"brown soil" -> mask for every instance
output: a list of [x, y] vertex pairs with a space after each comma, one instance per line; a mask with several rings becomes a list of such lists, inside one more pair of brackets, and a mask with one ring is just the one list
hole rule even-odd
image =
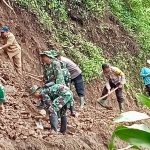
[[[79, 116], [75, 118], [68, 116], [68, 130], [66, 135], [51, 135], [49, 129], [41, 130], [36, 129], [35, 118], [39, 115], [37, 110], [34, 105], [34, 101], [28, 94], [26, 89], [37, 82], [27, 76], [26, 78], [27, 72], [31, 72], [33, 74], [39, 75], [41, 71], [40, 65], [38, 57], [39, 50], [48, 48], [46, 44], [48, 37], [40, 27], [36, 21], [36, 17], [32, 14], [20, 8], [15, 9], [17, 16], [16, 18], [11, 11], [6, 9], [2, 4], [0, 7], [0, 18], [1, 16], [0, 25], [5, 24], [10, 26], [11, 31], [15, 34], [18, 41], [21, 45], [22, 49], [23, 65], [23, 72], [24, 70], [23, 78], [17, 77], [9, 60], [5, 54], [1, 53], [0, 71], [3, 78], [7, 81], [6, 86], [7, 97], [7, 101], [5, 105], [5, 112], [1, 114], [0, 123], [0, 149], [5, 150], [72, 150], [103, 150], [107, 149], [107, 144], [114, 126], [112, 124], [112, 120], [118, 113], [118, 106], [115, 97], [111, 97], [108, 101], [108, 104], [113, 106], [113, 111], [104, 109], [97, 104], [96, 100], [100, 96], [101, 88], [101, 84], [100, 80], [94, 80], [89, 83], [85, 85], [87, 105], [85, 107], [81, 112], [76, 103]], [[134, 105], [134, 101], [126, 101], [126, 110], [130, 110], [130, 106]], [[46, 119], [42, 120], [44, 126], [49, 127], [48, 121]], [[116, 29], [114, 34], [121, 34], [120, 32], [118, 33]], [[111, 32], [114, 32], [113, 28]], [[90, 38], [94, 40], [91, 36]]]
[[123, 26], [123, 24], [121, 24], [117, 17], [114, 16], [110, 11], [106, 10], [103, 13], [100, 17], [95, 17], [95, 15], [91, 12], [87, 12], [89, 13], [87, 18], [82, 15], [82, 8], [80, 7], [74, 8], [74, 6], [68, 4], [69, 9], [71, 10], [69, 13], [69, 15], [71, 19], [74, 23], [75, 29], [74, 27], [74, 32], [80, 32], [82, 35], [83, 36], [90, 41], [101, 47], [105, 56], [109, 56], [110, 57], [114, 56], [119, 52], [127, 52], [135, 55], [136, 54], [137, 54], [139, 50], [139, 46], [136, 41]]

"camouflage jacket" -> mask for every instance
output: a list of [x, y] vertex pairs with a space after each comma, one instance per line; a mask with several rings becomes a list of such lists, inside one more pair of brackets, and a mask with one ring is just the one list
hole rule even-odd
[[57, 84], [65, 84], [65, 82], [63, 72], [61, 68], [61, 63], [56, 59], [54, 59], [51, 64], [44, 64], [43, 67], [43, 71], [45, 83], [51, 82], [55, 82]]
[[61, 66], [61, 67], [63, 74], [66, 85], [69, 85], [67, 84], [71, 82], [71, 76], [66, 64], [67, 63], [65, 63], [61, 61], [60, 60]]
[[61, 98], [61, 100], [63, 104], [67, 104], [67, 107], [69, 107], [71, 102], [74, 101], [73, 98], [73, 94], [69, 88], [65, 86], [60, 84], [56, 84], [51, 82], [52, 83], [49, 83], [45, 84], [45, 85], [41, 90], [40, 92], [41, 96], [41, 102], [43, 106], [44, 109], [49, 109], [49, 107], [52, 107], [53, 103], [53, 101], [57, 99], [57, 98]]
[[4, 101], [5, 99], [5, 93], [4, 86], [0, 84], [0, 103]]

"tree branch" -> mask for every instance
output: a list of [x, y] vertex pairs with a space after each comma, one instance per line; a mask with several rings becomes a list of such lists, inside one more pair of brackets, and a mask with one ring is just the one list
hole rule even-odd
[[15, 11], [14, 10], [6, 1], [7, 0], [0, 0], [11, 10], [12, 10], [15, 15], [16, 15]]

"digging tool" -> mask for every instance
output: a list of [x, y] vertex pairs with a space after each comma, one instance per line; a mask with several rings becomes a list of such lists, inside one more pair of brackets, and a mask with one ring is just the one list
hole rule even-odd
[[9, 5], [5, 0], [0, 0], [11, 10], [12, 10], [15, 15], [16, 16], [17, 16], [13, 8], [11, 8], [13, 7]]
[[29, 75], [25, 75], [32, 78], [38, 81], [42, 82], [43, 80], [40, 79], [36, 77]]
[[27, 74], [37, 78], [41, 78], [39, 76], [29, 73], [26, 72]]
[[116, 87], [116, 88], [110, 91], [110, 93], [103, 96], [98, 99], [97, 101], [101, 106], [106, 108], [107, 109], [112, 109], [112, 107], [106, 106], [104, 106], [101, 102], [100, 104], [100, 100], [101, 100], [107, 97], [117, 90], [119, 87]]

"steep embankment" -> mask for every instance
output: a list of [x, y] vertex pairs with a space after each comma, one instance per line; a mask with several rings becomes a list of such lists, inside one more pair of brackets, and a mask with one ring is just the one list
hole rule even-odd
[[[5, 105], [5, 112], [1, 114], [0, 129], [0, 149], [4, 150], [16, 150], [14, 149], [23, 150], [27, 149], [30, 150], [47, 150], [51, 149], [58, 150], [80, 150], [84, 149], [89, 150], [103, 150], [107, 149], [107, 144], [110, 137], [113, 126], [111, 122], [114, 117], [118, 112], [117, 104], [114, 97], [108, 100], [109, 104], [113, 105], [113, 111], [102, 109], [96, 102], [97, 98], [99, 97], [102, 86], [101, 81], [97, 80], [93, 80], [85, 86], [87, 104], [83, 111], [79, 111], [77, 106], [78, 117], [76, 118], [68, 117], [68, 130], [66, 135], [51, 135], [47, 127], [49, 127], [48, 120], [42, 120], [45, 130], [40, 130], [36, 129], [35, 120], [39, 115], [37, 110], [34, 105], [35, 101], [28, 94], [29, 87], [37, 82], [25, 75], [29, 72], [37, 75], [41, 74], [41, 69], [38, 56], [39, 50], [46, 49], [48, 45], [47, 44], [50, 37], [49, 33], [41, 28], [37, 21], [36, 16], [28, 12], [24, 9], [19, 8], [15, 8], [16, 17], [12, 12], [2, 5], [0, 7], [0, 14], [1, 18], [0, 23], [1, 25], [5, 24], [9, 26], [12, 31], [15, 35], [22, 48], [23, 70], [23, 78], [20, 79], [14, 72], [10, 62], [4, 53], [1, 53], [0, 73], [7, 82], [6, 87], [7, 97], [7, 101]], [[76, 23], [70, 20], [70, 21], [74, 26], [73, 30], [79, 33], [80, 31], [88, 40], [93, 41], [99, 45], [100, 41], [103, 46], [104, 50], [110, 49], [119, 42], [120, 43], [126, 39], [128, 46], [132, 45], [136, 46], [133, 39], [129, 37], [126, 31], [115, 21], [113, 16], [106, 12], [105, 18], [103, 18], [103, 21], [92, 20], [88, 22], [88, 27], [84, 26], [82, 28]], [[109, 28], [108, 27], [104, 33], [96, 31], [96, 27], [95, 25], [101, 23], [108, 24]], [[126, 110], [129, 109], [134, 108], [134, 102], [126, 100]], [[89, 29], [88, 33], [81, 32], [85, 28]], [[119, 43], [117, 47], [121, 47]], [[96, 34], [98, 37], [94, 38]], [[110, 47], [108, 41], [110, 41]]]

